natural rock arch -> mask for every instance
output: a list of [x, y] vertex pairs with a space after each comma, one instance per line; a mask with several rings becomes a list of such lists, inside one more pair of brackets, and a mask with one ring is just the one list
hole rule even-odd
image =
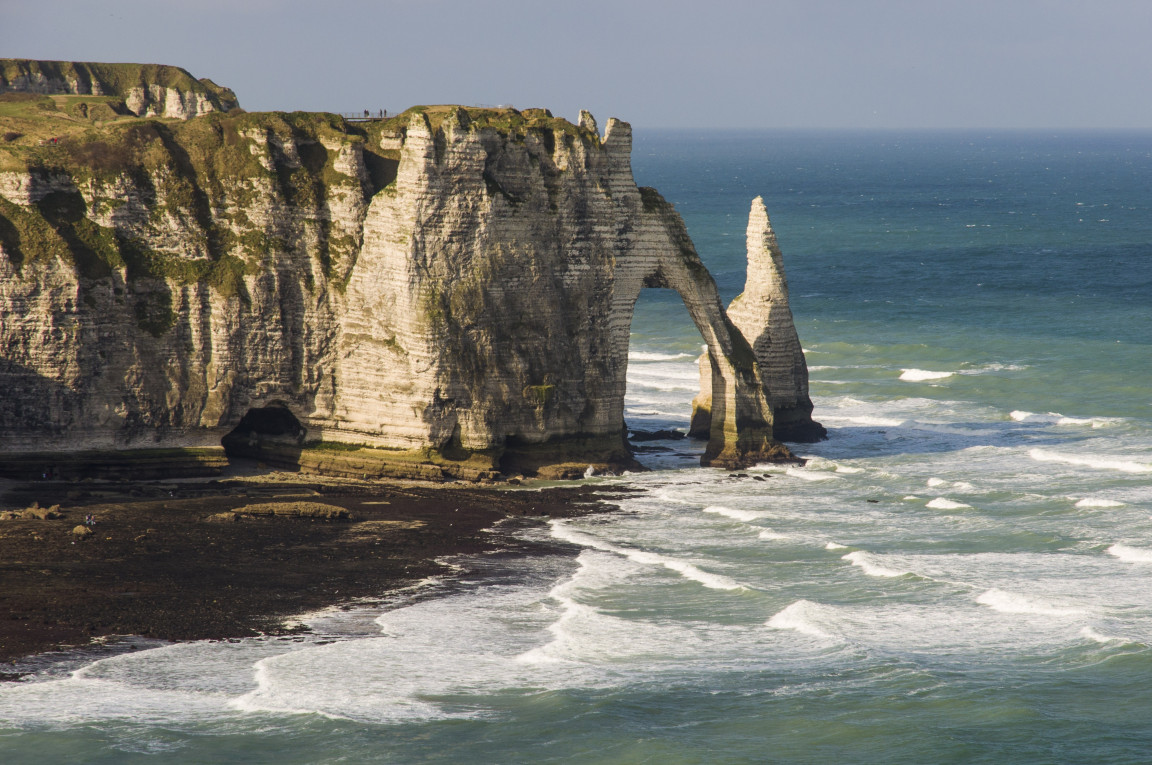
[[654, 189], [636, 187], [630, 167], [631, 127], [611, 119], [602, 139], [586, 112], [579, 131], [516, 136], [475, 123], [459, 108], [434, 129], [424, 114], [413, 115], [403, 136], [396, 184], [375, 196], [366, 214], [363, 246], [347, 288], [347, 310], [342, 313], [344, 346], [336, 418], [344, 432], [326, 428], [324, 438], [373, 441], [387, 447], [448, 446], [502, 455], [507, 470], [509, 448], [533, 462], [630, 463], [622, 438], [629, 333], [634, 305], [644, 286], [677, 290], [713, 357], [714, 416], [704, 463], [728, 466], [791, 457], [772, 437], [772, 419], [750, 346], [727, 318], [712, 277], [700, 261], [680, 217]]
[[[629, 332], [634, 304], [645, 285], [677, 290], [710, 350], [710, 382], [715, 401], [704, 463], [731, 466], [792, 456], [772, 438], [772, 415], [750, 346], [729, 321], [678, 215], [656, 191], [636, 187], [630, 166], [631, 128], [611, 119], [602, 135], [586, 112], [576, 126], [540, 110], [419, 107], [361, 132], [328, 115], [222, 114], [131, 133], [149, 146], [136, 165], [100, 170], [78, 152], [49, 177], [34, 167], [0, 174], [0, 210], [11, 225], [0, 229], [0, 385], [12, 399], [12, 415], [0, 424], [0, 450], [136, 449], [208, 446], [237, 427], [241, 413], [280, 401], [299, 420], [301, 431], [258, 435], [261, 442], [290, 434], [288, 448], [354, 475], [379, 475], [388, 460], [406, 475], [491, 477], [494, 470], [533, 472], [559, 464], [559, 474], [582, 473], [588, 465], [632, 467], [623, 422]], [[76, 188], [84, 204], [65, 220], [53, 219], [40, 196]], [[135, 312], [125, 286], [171, 297]], [[19, 228], [55, 245], [24, 249], [11, 232]], [[48, 407], [34, 406], [35, 392], [49, 384], [61, 392]], [[79, 231], [102, 249], [81, 252]], [[150, 194], [172, 180], [178, 193]], [[124, 263], [151, 263], [137, 274]]]

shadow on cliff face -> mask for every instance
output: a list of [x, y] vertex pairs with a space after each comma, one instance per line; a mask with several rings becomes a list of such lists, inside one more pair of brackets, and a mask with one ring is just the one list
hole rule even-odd
[[[5, 446], [11, 446], [18, 434], [37, 433], [47, 440], [64, 435], [82, 412], [82, 395], [62, 382], [44, 375], [29, 366], [0, 358], [0, 438], [6, 441]], [[5, 436], [7, 430], [11, 435]]]
[[305, 441], [307, 430], [286, 407], [275, 405], [250, 409], [235, 428], [223, 438], [221, 442], [229, 458], [265, 459], [267, 455], [264, 445], [274, 445], [282, 447], [300, 447]]
[[366, 150], [363, 154], [365, 166], [368, 173], [370, 186], [367, 196], [372, 197], [379, 191], [392, 183], [397, 178], [399, 162], [397, 159], [388, 158]]

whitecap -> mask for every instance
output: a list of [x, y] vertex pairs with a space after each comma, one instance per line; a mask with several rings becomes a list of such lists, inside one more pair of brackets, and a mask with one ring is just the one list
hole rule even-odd
[[1019, 422], [1038, 423], [1061, 426], [1088, 426], [1096, 429], [1113, 425], [1121, 421], [1117, 418], [1096, 417], [1092, 418], [1074, 417], [1066, 416], [1056, 412], [1051, 412], [1040, 414], [1022, 410], [1016, 410], [1009, 413], [1010, 418]]
[[1076, 502], [1074, 506], [1078, 508], [1116, 508], [1125, 506], [1125, 503], [1115, 500], [1095, 498], [1084, 498]]
[[950, 377], [955, 373], [951, 372], [944, 372], [915, 369], [903, 369], [899, 379], [905, 381], [918, 382], [943, 379]]
[[836, 465], [836, 472], [840, 473], [851, 474], [858, 474], [866, 472], [863, 468], [852, 467], [840, 465]]
[[764, 529], [759, 532], [758, 538], [764, 540], [782, 540], [790, 538], [788, 535], [775, 532], [770, 529]]
[[977, 375], [989, 372], [1006, 371], [1020, 371], [1030, 368], [1026, 365], [1006, 363], [988, 363], [979, 368], [964, 370], [960, 373], [967, 375]]
[[847, 545], [844, 545], [831, 541], [825, 544], [825, 549], [831, 551], [837, 550], [848, 549]]
[[1125, 562], [1134, 563], [1152, 563], [1152, 550], [1143, 549], [1120, 544], [1114, 544], [1107, 548], [1105, 552]]
[[904, 425], [904, 420], [900, 420], [871, 416], [841, 416], [831, 415], [820, 418], [825, 422], [834, 423], [842, 422], [860, 425], [878, 427], [898, 427]]
[[971, 505], [946, 499], [947, 498], [938, 497], [927, 503], [926, 507], [934, 509], [948, 510], [961, 509], [970, 509]]
[[630, 351], [628, 357], [630, 361], [673, 361], [694, 358], [692, 354], [686, 353], [669, 354], [664, 353], [637, 351]]
[[1039, 449], [1030, 449], [1029, 456], [1034, 460], [1042, 462], [1053, 462], [1102, 469], [1114, 470], [1131, 473], [1145, 473], [1152, 472], [1152, 464], [1145, 463], [1123, 458], [1095, 457], [1085, 457], [1077, 455], [1069, 455], [1050, 452]]
[[934, 477], [928, 479], [926, 483], [928, 487], [934, 488], [944, 485], [948, 482], [939, 478]]
[[860, 567], [867, 575], [876, 577], [893, 578], [908, 575], [913, 572], [890, 568], [879, 563], [878, 556], [862, 551], [855, 551], [842, 556], [842, 560], [847, 560], [853, 565]]
[[722, 506], [710, 506], [704, 508], [703, 512], [719, 515], [736, 520], [747, 522], [755, 520], [764, 517], [763, 513], [752, 511], [730, 508]]
[[989, 589], [977, 597], [977, 602], [990, 607], [999, 612], [1015, 614], [1030, 614], [1054, 616], [1073, 616], [1085, 613], [1081, 609], [1065, 608], [1054, 606], [1041, 600], [1026, 597], [1022, 595], [997, 589]]
[[693, 564], [684, 561], [654, 553], [618, 546], [585, 533], [577, 531], [558, 521], [550, 521], [551, 532], [554, 538], [591, 548], [620, 555], [635, 562], [667, 568], [676, 572], [711, 589], [734, 590], [750, 589], [748, 587], [728, 577], [704, 571]]
[[1061, 417], [1056, 422], [1057, 425], [1066, 426], [1089, 426], [1095, 429], [1111, 426], [1119, 420], [1108, 418], [1087, 418]]
[[786, 475], [808, 481], [817, 481], [834, 480], [835, 476], [826, 471], [812, 471], [801, 468], [787, 468]]
[[833, 636], [819, 626], [815, 620], [820, 614], [821, 608], [818, 604], [802, 599], [793, 603], [774, 615], [766, 622], [766, 626], [783, 630], [789, 630], [816, 637], [829, 638]]
[[1084, 637], [1099, 643], [1122, 642], [1129, 642], [1127, 638], [1117, 636], [1109, 635], [1099, 632], [1090, 626], [1085, 626], [1080, 631], [1080, 635]]

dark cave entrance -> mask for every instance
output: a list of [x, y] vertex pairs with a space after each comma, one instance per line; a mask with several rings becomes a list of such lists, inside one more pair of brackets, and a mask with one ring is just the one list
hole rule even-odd
[[293, 452], [297, 455], [307, 436], [307, 430], [285, 405], [273, 404], [249, 409], [234, 429], [221, 439], [228, 458], [267, 459], [281, 461]]

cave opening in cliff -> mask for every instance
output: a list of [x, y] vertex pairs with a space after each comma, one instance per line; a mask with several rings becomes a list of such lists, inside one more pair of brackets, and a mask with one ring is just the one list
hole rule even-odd
[[[681, 297], [675, 290], [651, 287], [642, 290], [634, 308], [629, 343], [627, 385], [625, 397], [625, 422], [634, 450], [640, 453], [672, 450], [671, 445], [647, 444], [643, 442], [681, 440], [689, 431], [693, 399], [699, 391], [699, 359], [704, 341]], [[688, 445], [675, 446], [677, 452]]]
[[[307, 430], [286, 406], [274, 403], [263, 407], [255, 407], [248, 410], [234, 429], [222, 438], [222, 444], [229, 458], [242, 458], [266, 460], [277, 457], [291, 457], [294, 451], [298, 457], [299, 447], [306, 441]], [[272, 459], [279, 462], [284, 460]]]

